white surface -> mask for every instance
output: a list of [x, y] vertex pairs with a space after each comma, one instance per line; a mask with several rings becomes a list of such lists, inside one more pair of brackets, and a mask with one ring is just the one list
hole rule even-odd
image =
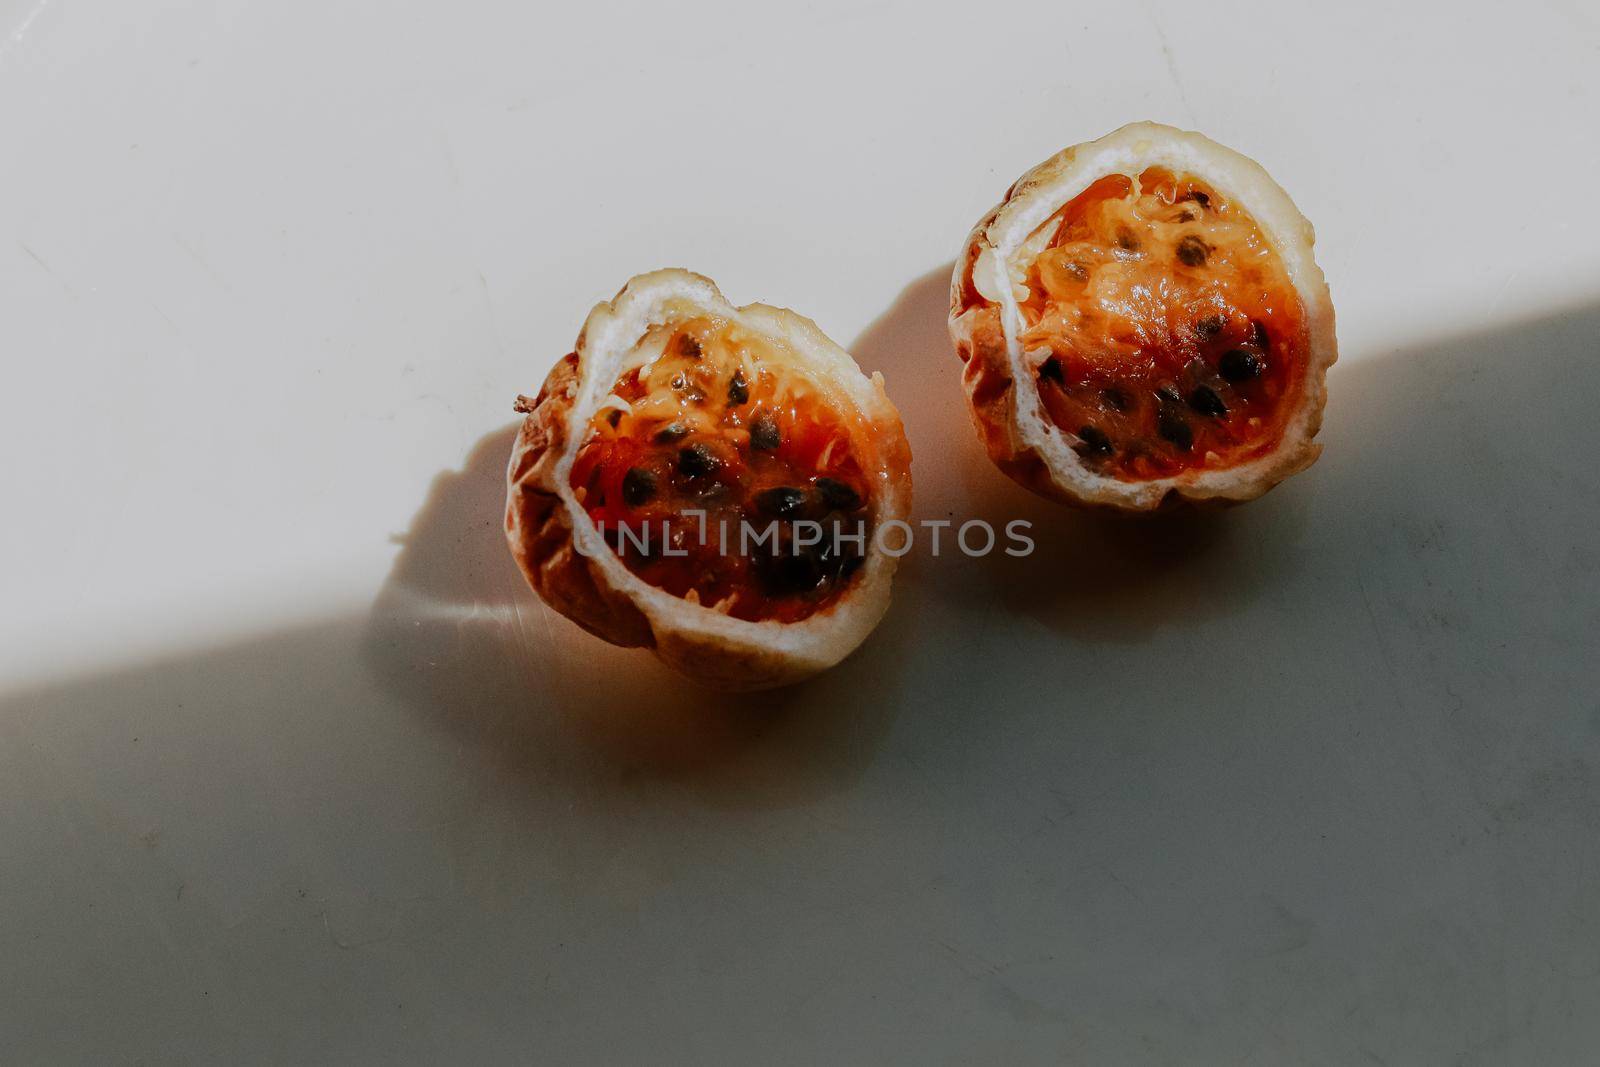
[[[6, 378], [0, 434], [0, 1062], [572, 1062], [1577, 1063], [1600, 1057], [1600, 699], [1596, 695], [1600, 223], [1589, 189], [1599, 165], [1600, 25], [1593, 5], [1013, 4], [991, 25], [970, 5], [575, 5], [0, 2], [0, 105], [7, 240], [0, 247]], [[912, 435], [920, 514], [1034, 519], [1042, 551], [1031, 560], [912, 559], [886, 625], [842, 669], [759, 710], [706, 702], [653, 664], [587, 639], [521, 589], [497, 538], [499, 482], [514, 394], [535, 387], [590, 308], [634, 272], [665, 264], [710, 273], [733, 299], [792, 304], [886, 375]], [[1317, 226], [1343, 339], [1318, 466], [1246, 509], [1207, 521], [1112, 526], [1036, 504], [989, 469], [967, 427], [941, 320], [946, 267], [971, 223], [1020, 171], [1065, 144], [1147, 117], [1196, 128], [1263, 161]]]

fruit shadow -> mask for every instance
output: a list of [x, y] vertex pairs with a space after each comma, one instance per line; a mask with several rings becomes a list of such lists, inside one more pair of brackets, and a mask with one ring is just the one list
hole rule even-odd
[[[904, 571], [903, 581], [950, 605], [994, 604], [1082, 641], [1140, 642], [1158, 627], [1236, 611], [1293, 561], [1304, 520], [1304, 498], [1292, 481], [1246, 509], [1184, 510], [1150, 516], [1124, 516], [1074, 509], [1047, 501], [1013, 483], [990, 463], [977, 436], [962, 392], [961, 367], [946, 330], [952, 263], [921, 275], [857, 338], [851, 350], [866, 369], [883, 372], [889, 393], [902, 413], [912, 448], [917, 518], [962, 523], [981, 519], [998, 533], [998, 550], [969, 558], [944, 535], [936, 555], [930, 538], [921, 538]], [[1027, 556], [1007, 555], [1005, 529], [1012, 522], [1022, 522], [1035, 547]]]
[[739, 807], [781, 806], [840, 787], [862, 771], [890, 722], [895, 665], [910, 637], [907, 625], [885, 625], [846, 663], [806, 683], [766, 693], [727, 695], [699, 687], [666, 668], [645, 650], [617, 648], [588, 634], [541, 602], [528, 588], [509, 553], [502, 527], [506, 466], [517, 427], [512, 423], [478, 441], [461, 469], [441, 472], [405, 535], [391, 572], [372, 608], [365, 645], [366, 660], [382, 683], [509, 774], [549, 774], [552, 761], [581, 765], [593, 757], [627, 777], [668, 779], [693, 787], [711, 803]]

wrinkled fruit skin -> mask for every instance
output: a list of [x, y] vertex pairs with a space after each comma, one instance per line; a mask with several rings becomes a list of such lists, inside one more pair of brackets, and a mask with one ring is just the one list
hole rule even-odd
[[645, 617], [629, 599], [611, 590], [600, 579], [591, 561], [578, 554], [573, 545], [571, 519], [558, 494], [542, 487], [550, 481], [542, 476], [557, 460], [566, 446], [567, 417], [578, 388], [578, 357], [575, 351], [562, 358], [550, 372], [517, 436], [508, 473], [511, 490], [508, 496], [506, 527], [513, 554], [531, 586], [552, 606], [598, 637], [625, 647], [653, 646], [652, 633]]

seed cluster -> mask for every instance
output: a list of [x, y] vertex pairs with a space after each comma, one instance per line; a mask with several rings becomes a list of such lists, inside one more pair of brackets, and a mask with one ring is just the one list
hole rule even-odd
[[[631, 410], [610, 409], [595, 425], [605, 424], [611, 431], [592, 430], [574, 465], [572, 483], [591, 518], [606, 529], [608, 541], [630, 569], [651, 583], [741, 618], [795, 621], [832, 602], [863, 563], [870, 514], [863, 477], [838, 422], [813, 393], [786, 391], [779, 403], [771, 373], [751, 357], [748, 338], [738, 340], [745, 355], [735, 359], [727, 337], [709, 329], [703, 339], [682, 331], [668, 340], [656, 365], [622, 375], [613, 391]], [[645, 547], [622, 532], [636, 526], [658, 534]], [[770, 533], [747, 546], [739, 542], [743, 527]], [[725, 550], [722, 529], [734, 540]]]
[[[754, 499], [756, 514], [765, 520], [779, 520], [773, 542], [761, 546], [753, 560], [753, 572], [764, 594], [774, 597], [795, 596], [847, 580], [864, 563], [863, 545], [835, 535], [854, 535], [864, 517], [862, 496], [844, 482], [825, 477], [816, 479], [811, 487], [779, 486], [761, 491]], [[822, 533], [819, 539], [797, 537], [801, 521], [817, 523]]]
[[[1093, 422], [1083, 422], [1072, 431], [1077, 440], [1075, 451], [1088, 462], [1102, 462], [1122, 453], [1146, 453], [1153, 445], [1139, 434], [1120, 430], [1130, 422], [1125, 416], [1153, 411], [1154, 429], [1164, 448], [1177, 453], [1190, 453], [1196, 446], [1196, 427], [1209, 425], [1214, 430], [1237, 408], [1249, 407], [1255, 385], [1267, 370], [1271, 341], [1265, 325], [1255, 321], [1244, 331], [1234, 330], [1222, 316], [1208, 316], [1192, 324], [1192, 340], [1199, 354], [1189, 360], [1178, 377], [1139, 391], [1125, 385], [1101, 386], [1083, 407], [1098, 407], [1109, 416], [1103, 421], [1117, 426], [1120, 433]], [[1082, 402], [1087, 390], [1068, 385], [1060, 357], [1052, 355], [1041, 363], [1037, 374], [1041, 387]], [[1229, 335], [1242, 332], [1235, 346]]]
[[1113, 174], [1094, 183], [1047, 222], [1052, 237], [1028, 268], [1022, 341], [1036, 368], [1039, 395], [1052, 420], [1085, 463], [1112, 476], [1133, 480], [1168, 476], [1196, 466], [1229, 463], [1267, 444], [1280, 429], [1285, 393], [1296, 387], [1299, 302], [1275, 253], [1243, 209], [1185, 177], [1152, 167], [1135, 178]]

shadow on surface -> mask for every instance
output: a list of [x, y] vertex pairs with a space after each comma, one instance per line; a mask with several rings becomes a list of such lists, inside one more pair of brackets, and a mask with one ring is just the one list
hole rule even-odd
[[931, 560], [926, 539], [911, 557], [906, 579], [927, 587], [928, 594], [958, 603], [992, 599], [1008, 610], [1023, 613], [1075, 639], [1092, 643], [1138, 641], [1161, 625], [1231, 612], [1271, 579], [1283, 553], [1260, 551], [1264, 539], [1290, 543], [1298, 536], [1302, 509], [1280, 489], [1253, 504], [1248, 517], [1240, 512], [1190, 511], [1135, 518], [1070, 509], [1042, 499], [1012, 482], [989, 462], [970, 420], [961, 385], [961, 365], [947, 333], [951, 264], [944, 264], [910, 283], [890, 308], [857, 339], [851, 350], [866, 370], [883, 372], [889, 393], [903, 414], [913, 451], [918, 516], [923, 519], [984, 520], [998, 532], [1017, 519], [1025, 522], [1036, 547], [1029, 557], [1015, 557], [999, 552], [971, 559], [952, 549]]
[[[540, 769], [553, 755], [552, 730], [581, 743], [630, 774], [693, 780], [709, 799], [727, 803], [781, 803], [849, 780], [869, 757], [891, 714], [886, 677], [867, 674], [858, 657], [820, 678], [776, 692], [732, 697], [696, 687], [667, 669], [645, 650], [619, 649], [590, 636], [540, 602], [527, 588], [507, 549], [502, 526], [506, 465], [516, 428], [513, 424], [480, 440], [461, 470], [442, 473], [404, 538], [403, 548], [372, 612], [367, 659], [389, 690], [446, 724], [453, 735], [508, 771]], [[880, 651], [893, 650], [893, 632], [873, 638]]]
[[[923, 510], [1038, 516], [1040, 554], [995, 572], [961, 559], [914, 559], [887, 624], [839, 670], [755, 709], [688, 690], [642, 653], [614, 650], [550, 614], [527, 593], [499, 540], [500, 483], [510, 430], [488, 436], [460, 470], [440, 475], [371, 614], [0, 698], [0, 851], [10, 872], [0, 942], [0, 1029], [19, 1062], [48, 1061], [56, 1032], [113, 1057], [318, 1059], [329, 1033], [400, 1061], [542, 1048], [569, 1060], [604, 1058], [608, 1039], [582, 1011], [601, 986], [628, 998], [630, 1036], [748, 1058], [751, 1026], [815, 1058], [992, 1058], [1048, 1017], [1071, 1026], [1059, 1047], [1094, 1062], [1248, 1062], [1253, 1050], [1324, 1047], [1333, 1060], [1581, 1062], [1600, 1040], [1592, 1001], [1600, 914], [1600, 714], [1593, 691], [1600, 631], [1598, 306], [1355, 359], [1334, 368], [1323, 461], [1259, 502], [1217, 517], [1216, 527], [1088, 525], [1010, 488], [976, 452], [939, 336], [939, 272], [918, 282], [857, 344], [863, 362], [884, 370], [911, 426]], [[884, 1017], [917, 1019], [914, 1049], [879, 1025]], [[1087, 586], [1078, 558], [1109, 572]]]

